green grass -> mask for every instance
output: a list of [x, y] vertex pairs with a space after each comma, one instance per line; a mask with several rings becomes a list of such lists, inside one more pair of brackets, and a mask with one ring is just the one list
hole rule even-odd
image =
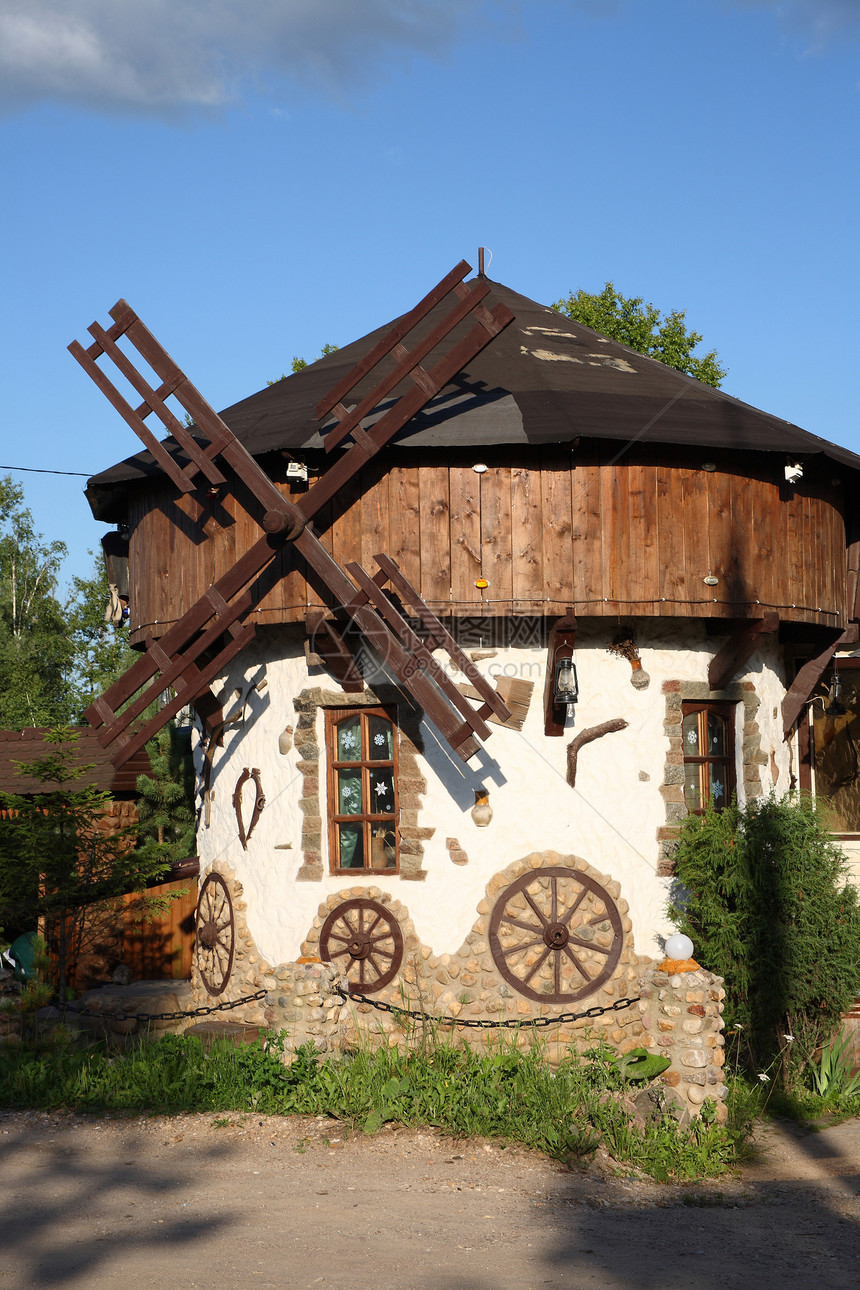
[[407, 1126], [432, 1126], [458, 1138], [481, 1137], [522, 1143], [570, 1165], [585, 1160], [601, 1145], [620, 1163], [659, 1180], [692, 1180], [719, 1175], [736, 1162], [747, 1132], [743, 1124], [726, 1127], [700, 1121], [682, 1130], [670, 1116], [638, 1128], [624, 1104], [624, 1080], [599, 1051], [586, 1059], [575, 1055], [551, 1069], [537, 1047], [525, 1052], [503, 1044], [479, 1054], [464, 1046], [434, 1042], [417, 1051], [403, 1052], [388, 1048], [366, 1049], [335, 1059], [322, 1059], [309, 1044], [300, 1049], [291, 1065], [284, 1066], [279, 1036], [239, 1048], [221, 1041], [206, 1051], [197, 1038], [171, 1035], [122, 1052], [60, 1044], [39, 1048], [24, 1045], [0, 1049], [0, 1085], [6, 1107], [172, 1113], [194, 1112], [328, 1115], [372, 1133], [391, 1120]]

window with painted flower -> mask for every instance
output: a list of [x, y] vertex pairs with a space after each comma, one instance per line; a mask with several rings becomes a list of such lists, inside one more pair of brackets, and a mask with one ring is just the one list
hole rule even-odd
[[704, 813], [710, 802], [716, 810], [722, 810], [731, 800], [736, 787], [734, 737], [735, 703], [703, 701], [699, 702], [684, 702], [682, 706], [682, 734], [685, 802], [690, 811], [697, 814]]
[[383, 708], [355, 709], [331, 709], [326, 712], [328, 767], [329, 835], [331, 871], [337, 873], [364, 870], [398, 872], [397, 730], [394, 712]]

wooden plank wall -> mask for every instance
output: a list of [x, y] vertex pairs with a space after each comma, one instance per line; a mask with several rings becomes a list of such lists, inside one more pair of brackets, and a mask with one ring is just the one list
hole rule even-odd
[[186, 979], [191, 975], [198, 887], [198, 880], [194, 878], [164, 884], [148, 889], [147, 896], [160, 896], [179, 893], [170, 903], [166, 911], [148, 922], [135, 917], [136, 896], [130, 895], [123, 898], [122, 923], [122, 960], [132, 971], [134, 980], [149, 980]]
[[[324, 543], [343, 564], [358, 559], [371, 574], [376, 551], [390, 553], [434, 610], [443, 614], [559, 614], [571, 603], [579, 614], [753, 618], [767, 608], [778, 608], [783, 618], [836, 626], [847, 612], [843, 484], [828, 478], [835, 468], [826, 461], [818, 475], [812, 463], [796, 490], [785, 486], [777, 454], [735, 454], [712, 473], [701, 470], [701, 453], [644, 444], [618, 457], [618, 445], [592, 445], [573, 452], [569, 447], [515, 448], [437, 453], [405, 451], [371, 465], [318, 518], [316, 526]], [[206, 514], [195, 499], [172, 499], [166, 487], [135, 495], [130, 559], [132, 642], [173, 622], [259, 535], [259, 529], [231, 498]], [[259, 610], [253, 616], [261, 623], [303, 621], [307, 609], [328, 603], [324, 589], [309, 584], [287, 550], [261, 577]], [[489, 468], [479, 476], [471, 468], [479, 456]], [[702, 581], [709, 571], [721, 580], [713, 589]], [[481, 576], [490, 583], [483, 593], [474, 584]]]

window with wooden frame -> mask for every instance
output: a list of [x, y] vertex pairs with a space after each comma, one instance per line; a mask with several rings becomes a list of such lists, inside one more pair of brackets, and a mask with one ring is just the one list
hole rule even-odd
[[397, 775], [398, 769], [398, 744], [395, 714], [390, 708], [332, 708], [326, 712], [326, 738], [327, 742], [330, 864], [333, 873], [349, 873], [359, 870], [399, 872]]
[[[839, 658], [825, 670], [798, 726], [800, 789], [811, 793], [828, 808], [828, 820], [831, 830], [844, 840], [860, 841], [860, 657]], [[833, 684], [839, 679], [838, 690]]]
[[719, 812], [731, 801], [736, 786], [734, 736], [735, 704], [730, 702], [702, 701], [682, 703], [682, 734], [685, 801], [690, 813], [703, 814], [710, 803]]

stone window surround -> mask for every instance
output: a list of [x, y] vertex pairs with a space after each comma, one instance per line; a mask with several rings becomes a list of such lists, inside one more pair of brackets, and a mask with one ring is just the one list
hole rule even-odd
[[300, 806], [303, 816], [301, 845], [303, 862], [296, 875], [296, 881], [322, 881], [324, 875], [323, 852], [323, 835], [327, 830], [327, 814], [323, 818], [320, 787], [320, 764], [321, 750], [317, 727], [318, 709], [370, 707], [396, 708], [399, 740], [399, 771], [398, 775], [400, 872], [372, 871], [374, 881], [384, 881], [387, 877], [420, 882], [426, 878], [426, 871], [422, 867], [424, 844], [436, 831], [431, 827], [421, 827], [418, 822], [422, 796], [428, 789], [417, 759], [423, 748], [420, 732], [421, 709], [405, 700], [403, 693], [395, 686], [384, 684], [358, 695], [312, 687], [303, 690], [292, 700], [298, 717], [294, 737], [294, 746], [299, 758], [298, 769], [303, 778]]
[[684, 797], [684, 759], [682, 737], [682, 706], [684, 702], [729, 702], [743, 706], [742, 739], [735, 739], [735, 745], [741, 749], [742, 777], [737, 786], [740, 800], [749, 800], [762, 795], [760, 767], [767, 764], [767, 758], [762, 749], [760, 728], [756, 718], [761, 703], [753, 682], [734, 683], [718, 691], [711, 691], [706, 682], [668, 680], [663, 683], [662, 692], [666, 700], [664, 731], [669, 741], [663, 784], [660, 789], [666, 808], [666, 824], [657, 828], [658, 854], [657, 874], [661, 877], [672, 877], [675, 871], [674, 852], [680, 830], [680, 823], [689, 813]]

